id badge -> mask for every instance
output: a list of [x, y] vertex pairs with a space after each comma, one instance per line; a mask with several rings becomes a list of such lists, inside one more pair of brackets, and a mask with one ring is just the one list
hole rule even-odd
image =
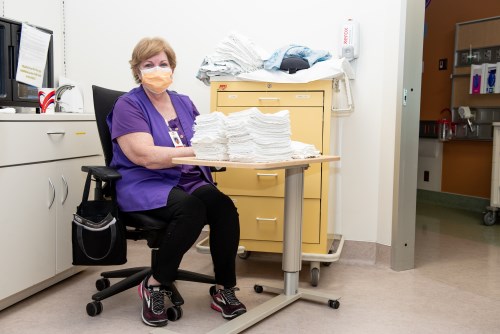
[[169, 134], [171, 139], [174, 144], [175, 147], [184, 147], [184, 145], [181, 140], [177, 131], [169, 131]]

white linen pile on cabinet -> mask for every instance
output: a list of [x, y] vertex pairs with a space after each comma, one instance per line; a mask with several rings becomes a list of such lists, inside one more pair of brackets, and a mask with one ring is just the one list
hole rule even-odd
[[215, 112], [207, 114], [198, 115], [195, 121], [194, 130], [195, 134], [191, 140], [191, 144], [195, 152], [196, 158], [204, 160], [228, 160], [227, 149], [227, 143], [225, 119], [226, 116], [220, 112]]

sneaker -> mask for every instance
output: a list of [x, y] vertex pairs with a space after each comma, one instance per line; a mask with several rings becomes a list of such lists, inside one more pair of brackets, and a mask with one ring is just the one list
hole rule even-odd
[[167, 315], [167, 311], [165, 307], [165, 303], [164, 299], [165, 295], [165, 291], [159, 286], [147, 286], [147, 281], [149, 277], [146, 277], [141, 283], [138, 288], [139, 292], [139, 295], [142, 300], [142, 319], [145, 324], [156, 327], [163, 326], [167, 325], [168, 319]]
[[221, 313], [224, 319], [232, 319], [246, 312], [246, 307], [239, 301], [235, 295], [235, 291], [238, 291], [239, 289], [235, 287], [227, 289], [216, 289], [216, 286], [212, 286], [210, 289], [210, 294], [212, 297], [211, 308]]

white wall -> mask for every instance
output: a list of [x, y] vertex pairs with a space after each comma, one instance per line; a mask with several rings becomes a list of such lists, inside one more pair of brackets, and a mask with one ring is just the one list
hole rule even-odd
[[[341, 125], [340, 140], [342, 160], [336, 169], [340, 172], [339, 192], [337, 196], [337, 219], [334, 232], [341, 233], [349, 240], [370, 241], [390, 245], [391, 238], [394, 155], [395, 112], [397, 87], [401, 0], [368, 1], [364, 0], [338, 1], [259, 0], [230, 2], [221, 0], [206, 2], [187, 0], [174, 2], [157, 0], [134, 1], [130, 0], [87, 1], [65, 0], [67, 76], [84, 86], [86, 111], [92, 113], [91, 85], [95, 84], [119, 90], [128, 90], [134, 86], [128, 63], [133, 46], [144, 36], [162, 36], [172, 44], [179, 58], [172, 88], [191, 96], [201, 113], [209, 112], [209, 88], [195, 78], [198, 68], [206, 54], [212, 53], [216, 44], [231, 31], [238, 31], [271, 52], [289, 43], [298, 43], [314, 49], [327, 49], [338, 55], [341, 22], [351, 17], [360, 23], [361, 37], [360, 58], [356, 61], [357, 75], [353, 83], [356, 112], [339, 120]], [[54, 14], [60, 12], [60, 1], [6, 0], [6, 16], [24, 19], [54, 29], [56, 39], [60, 38], [61, 18], [51, 13], [47, 19], [39, 15], [47, 5]], [[61, 39], [56, 40], [56, 75], [62, 72]]]

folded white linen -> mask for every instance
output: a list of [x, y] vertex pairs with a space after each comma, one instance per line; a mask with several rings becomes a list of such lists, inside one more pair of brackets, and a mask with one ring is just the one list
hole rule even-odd
[[296, 141], [292, 141], [291, 145], [292, 151], [293, 149], [292, 158], [295, 159], [304, 159], [308, 158], [317, 157], [321, 154], [319, 150], [317, 150], [315, 146], [311, 144], [308, 144]]

